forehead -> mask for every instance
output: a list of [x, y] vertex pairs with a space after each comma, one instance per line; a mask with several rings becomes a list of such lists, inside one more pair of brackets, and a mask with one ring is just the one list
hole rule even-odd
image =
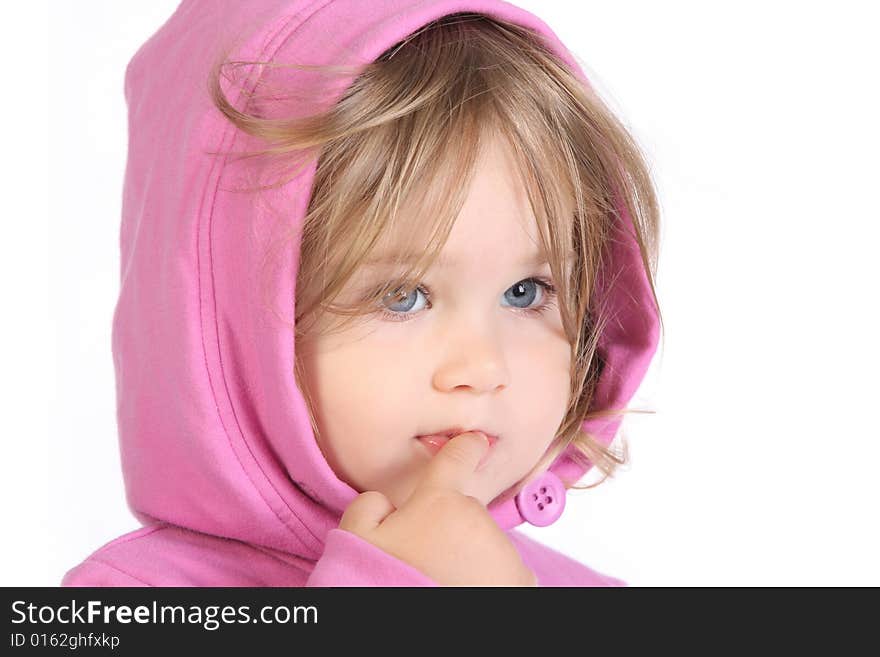
[[[434, 264], [439, 267], [453, 267], [475, 259], [504, 257], [524, 266], [544, 264], [547, 259], [542, 247], [536, 219], [530, 204], [526, 187], [519, 173], [513, 154], [502, 139], [492, 139], [485, 144], [476, 161], [472, 179], [465, 196], [463, 205], [455, 220], [448, 238]], [[379, 266], [397, 262], [409, 263], [423, 255], [427, 241], [425, 228], [432, 226], [430, 221], [420, 221], [420, 208], [407, 208], [404, 212], [405, 235], [386, 234], [375, 251], [363, 264], [370, 266]]]

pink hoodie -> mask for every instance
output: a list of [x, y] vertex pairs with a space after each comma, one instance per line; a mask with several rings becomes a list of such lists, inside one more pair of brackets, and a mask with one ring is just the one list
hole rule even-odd
[[[229, 34], [240, 44], [234, 58], [329, 63], [354, 60], [365, 64], [434, 18], [461, 11], [480, 12], [538, 30], [579, 77], [585, 76], [548, 26], [528, 12], [498, 0], [183, 0], [173, 15], [133, 56], [125, 73], [125, 95], [129, 112], [129, 142], [121, 228], [121, 289], [113, 320], [112, 344], [117, 384], [117, 418], [128, 505], [143, 527], [107, 543], [65, 574], [62, 586], [436, 586], [421, 572], [337, 526], [341, 516], [358, 492], [336, 477], [316, 444], [304, 401], [293, 376], [294, 346], [291, 328], [267, 311], [255, 287], [264, 247], [272, 234], [274, 215], [234, 188], [233, 165], [207, 151], [242, 150], [240, 137], [210, 102], [205, 83], [209, 65]], [[606, 363], [595, 400], [599, 408], [626, 406], [641, 381], [657, 346], [660, 326], [636, 243], [622, 226], [610, 265], [617, 274], [611, 310], [618, 320], [610, 323], [599, 348]], [[543, 586], [591, 586], [624, 585], [534, 541], [514, 529], [524, 521], [514, 500], [488, 507]], [[291, 247], [279, 266], [271, 305], [292, 319], [298, 255]], [[300, 220], [308, 203], [308, 193], [294, 195], [294, 189], [311, 189], [315, 166], [269, 196], [279, 202], [296, 198], [290, 218]], [[550, 470], [564, 478], [577, 479], [586, 472], [564, 453]], [[607, 420], [586, 426], [609, 445], [621, 421]], [[309, 74], [283, 68], [292, 86], [306, 90]], [[223, 88], [235, 100], [236, 89]]]

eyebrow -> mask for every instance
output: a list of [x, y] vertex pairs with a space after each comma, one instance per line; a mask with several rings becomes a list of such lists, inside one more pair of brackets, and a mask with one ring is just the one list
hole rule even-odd
[[[389, 253], [365, 259], [362, 265], [369, 266], [374, 266], [391, 265], [400, 262], [411, 264], [419, 258], [418, 254], [399, 254]], [[547, 255], [542, 252], [532, 254], [519, 262], [520, 266], [540, 266], [549, 262]], [[442, 267], [451, 267], [460, 263], [459, 259], [455, 258], [448, 258], [442, 255], [434, 261], [435, 266]]]

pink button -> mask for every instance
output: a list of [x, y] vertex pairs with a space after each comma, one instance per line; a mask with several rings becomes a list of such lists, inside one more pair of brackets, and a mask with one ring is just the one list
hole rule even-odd
[[547, 526], [556, 521], [561, 515], [564, 509], [566, 498], [564, 485], [557, 475], [552, 472], [548, 471], [527, 484], [517, 495], [515, 499], [520, 513], [524, 520], [535, 526]]

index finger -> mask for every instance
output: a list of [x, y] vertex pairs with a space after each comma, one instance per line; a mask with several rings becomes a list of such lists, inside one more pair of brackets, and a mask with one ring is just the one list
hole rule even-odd
[[433, 458], [430, 463], [420, 485], [451, 489], [461, 492], [465, 491], [468, 483], [472, 478], [482, 458], [490, 447], [489, 439], [481, 432], [469, 432], [459, 434], [448, 441]]

